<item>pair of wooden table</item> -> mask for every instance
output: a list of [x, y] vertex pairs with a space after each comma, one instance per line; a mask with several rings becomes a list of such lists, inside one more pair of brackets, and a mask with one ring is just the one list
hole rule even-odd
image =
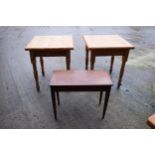
[[[120, 71], [118, 83], [118, 87], [120, 87], [122, 80], [123, 75], [124, 73], [125, 65], [128, 59], [129, 51], [135, 47], [129, 43], [118, 35], [85, 35], [84, 38], [86, 50], [85, 68], [87, 71], [88, 67], [89, 59], [91, 64], [91, 69], [94, 69], [95, 59], [98, 56], [111, 56], [110, 74], [112, 72], [114, 60], [114, 56], [122, 56], [122, 63]], [[43, 58], [44, 57], [56, 57], [54, 56], [62, 57], [66, 57], [66, 67], [69, 71], [70, 67], [70, 54], [74, 47], [73, 44], [72, 36], [35, 36], [26, 47], [25, 50], [28, 50], [30, 54], [31, 62], [33, 67], [33, 71], [36, 84], [36, 87], [37, 91], [40, 91], [40, 88], [38, 75], [36, 63], [36, 57], [40, 57], [40, 61], [42, 70], [43, 77], [45, 74]], [[89, 57], [90, 53], [91, 53], [90, 59]]]
[[[100, 91], [100, 96], [99, 103], [101, 104], [102, 97], [103, 91], [106, 91], [104, 104], [103, 109], [102, 118], [104, 118], [107, 107], [109, 97], [112, 84], [109, 74], [104, 71], [92, 71], [94, 69], [95, 59], [98, 56], [112, 56], [111, 60], [110, 71], [111, 74], [114, 60], [114, 56], [122, 56], [122, 64], [119, 77], [118, 87], [120, 87], [124, 71], [126, 61], [128, 60], [129, 50], [135, 48], [131, 44], [119, 36], [115, 35], [88, 35], [84, 37], [86, 52], [85, 69], [88, 70], [88, 64], [90, 59], [91, 67], [90, 65], [91, 71], [57, 71], [54, 72], [50, 83], [51, 93], [53, 103], [53, 107], [55, 119], [57, 119], [57, 110], [56, 97], [59, 106], [60, 102], [59, 97], [59, 92], [66, 91]], [[43, 77], [45, 75], [43, 57], [56, 56], [61, 56], [66, 57], [66, 66], [67, 70], [71, 69], [70, 68], [70, 51], [74, 49], [72, 38], [71, 36], [37, 36], [32, 39], [32, 41], [26, 46], [25, 50], [30, 51], [30, 55], [31, 61], [33, 67], [34, 77], [35, 78], [37, 91], [40, 91], [40, 89], [36, 64], [36, 57], [40, 57], [40, 61], [42, 70]], [[90, 52], [91, 54], [90, 58], [88, 57]]]

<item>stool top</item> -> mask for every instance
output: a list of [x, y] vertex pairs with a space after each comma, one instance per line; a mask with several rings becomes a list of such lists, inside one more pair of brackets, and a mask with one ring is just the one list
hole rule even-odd
[[84, 40], [86, 45], [88, 49], [119, 49], [117, 48], [123, 49], [121, 48], [125, 49], [123, 48], [128, 49], [132, 49], [135, 47], [120, 36], [118, 35], [84, 35]]
[[64, 36], [34, 36], [33, 38], [28, 44], [25, 49], [26, 50], [37, 50], [52, 49], [73, 49], [73, 43], [72, 36], [66, 35]]
[[88, 71], [82, 70], [84, 71], [72, 70], [68, 71], [64, 70], [57, 70], [55, 71], [54, 71], [50, 82], [50, 86], [95, 86], [112, 85], [112, 82], [110, 77], [108, 73], [102, 70], [103, 71]]

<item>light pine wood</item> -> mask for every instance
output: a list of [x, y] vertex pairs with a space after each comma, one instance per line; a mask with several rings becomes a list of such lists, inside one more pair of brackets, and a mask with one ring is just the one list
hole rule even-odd
[[115, 48], [113, 49], [120, 48], [118, 49], [122, 48], [133, 49], [134, 47], [134, 46], [118, 35], [84, 35], [84, 40], [88, 49], [102, 49], [100, 48], [104, 49], [102, 48], [106, 49], [108, 48], [110, 49]]
[[43, 57], [54, 57], [56, 56], [61, 57], [65, 57], [66, 59], [66, 69], [69, 70], [70, 68], [70, 53], [73, 48], [73, 43], [72, 36], [35, 36], [28, 44], [25, 49], [26, 51], [27, 49], [30, 53], [31, 61], [33, 69], [34, 76], [36, 84], [36, 88], [39, 93], [40, 90], [39, 81], [37, 68], [36, 61], [35, 57], [40, 57], [40, 62], [42, 71], [42, 75], [45, 76], [45, 72], [44, 65]]
[[71, 49], [69, 50], [73, 49], [73, 43], [72, 36], [35, 36], [28, 44], [25, 49], [26, 50], [42, 49]]
[[90, 50], [91, 55], [90, 62], [90, 66], [91, 70], [93, 70], [95, 65], [95, 58], [98, 56], [111, 56], [111, 61], [110, 68], [109, 72], [112, 73], [114, 61], [114, 56], [122, 56], [122, 63], [119, 76], [118, 83], [117, 87], [119, 88], [121, 85], [122, 80], [124, 72], [126, 62], [127, 62], [129, 51], [130, 49], [134, 49], [134, 46], [118, 35], [84, 35], [83, 37], [85, 42], [86, 50], [86, 60], [85, 65], [86, 71], [88, 68], [89, 52]]

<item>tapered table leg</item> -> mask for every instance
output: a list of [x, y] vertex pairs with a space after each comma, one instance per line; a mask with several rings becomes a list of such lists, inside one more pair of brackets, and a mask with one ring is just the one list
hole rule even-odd
[[111, 61], [109, 73], [111, 74], [113, 69], [114, 57], [113, 55], [111, 58]]
[[118, 83], [117, 87], [118, 89], [121, 85], [122, 79], [124, 72], [125, 66], [127, 59], [127, 57], [126, 56], [122, 56], [122, 63], [120, 71]]
[[57, 120], [57, 116], [56, 103], [55, 92], [51, 87], [51, 94], [53, 106], [54, 117], [56, 121]]
[[39, 82], [37, 69], [36, 62], [36, 58], [33, 56], [31, 56], [31, 61], [33, 69], [33, 72], [36, 84], [36, 88], [39, 93], [40, 90]]
[[85, 61], [85, 69], [88, 70], [89, 57], [89, 49], [88, 51], [87, 47], [85, 47], [86, 54]]
[[106, 91], [104, 104], [103, 108], [102, 119], [104, 119], [107, 107], [110, 94], [111, 89], [111, 85]]
[[93, 52], [91, 52], [91, 70], [95, 69], [94, 68], [95, 60], [95, 54], [94, 56]]
[[43, 57], [40, 57], [40, 62], [42, 71], [42, 75], [45, 76], [44, 63]]
[[66, 66], [67, 70], [70, 70], [70, 51], [66, 53]]

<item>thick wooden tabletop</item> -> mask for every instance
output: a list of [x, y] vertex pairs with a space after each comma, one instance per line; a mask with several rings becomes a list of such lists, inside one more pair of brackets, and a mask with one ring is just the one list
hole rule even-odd
[[67, 35], [65, 36], [34, 36], [33, 38], [28, 44], [25, 49], [26, 50], [37, 50], [52, 49], [71, 49], [69, 50], [73, 49], [73, 43], [72, 36]]
[[122, 49], [120, 48], [133, 49], [134, 47], [134, 46], [118, 35], [84, 35], [84, 40], [86, 45], [88, 49]]
[[112, 82], [110, 77], [108, 73], [102, 70], [103, 71], [80, 71], [76, 70], [67, 71], [61, 70], [57, 70], [55, 71], [54, 71], [50, 82], [50, 86], [93, 86], [112, 85]]

